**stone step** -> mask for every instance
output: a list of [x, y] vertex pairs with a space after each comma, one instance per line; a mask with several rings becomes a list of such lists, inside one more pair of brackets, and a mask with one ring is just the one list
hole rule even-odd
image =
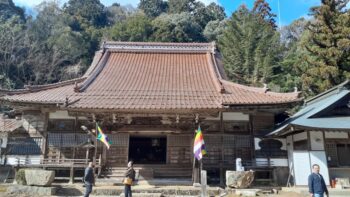
[[[135, 197], [163, 197], [162, 193], [134, 193], [133, 191], [132, 196]], [[125, 196], [124, 193], [122, 193], [118, 196], [123, 197]]]

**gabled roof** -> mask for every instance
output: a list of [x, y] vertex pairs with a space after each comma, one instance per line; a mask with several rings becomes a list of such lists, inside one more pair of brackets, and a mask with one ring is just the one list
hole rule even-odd
[[215, 43], [157, 43], [123, 42], [107, 42], [102, 45], [102, 50], [96, 53], [93, 63], [82, 78], [43, 86], [30, 86], [23, 90], [15, 90], [1, 99], [11, 102], [54, 104], [66, 104], [67, 107], [77, 109], [149, 110], [196, 109], [219, 109], [226, 105], [258, 105], [291, 103], [300, 101], [299, 92], [287, 93], [273, 93], [264, 88], [256, 88], [236, 84], [225, 80], [215, 52]]
[[4, 116], [0, 114], [0, 132], [11, 132], [22, 126], [22, 122], [21, 120], [5, 118]]
[[337, 86], [314, 97], [306, 101], [302, 109], [300, 110], [290, 118], [285, 121], [279, 125], [276, 129], [268, 134], [269, 136], [276, 135], [286, 135], [292, 132], [291, 127], [315, 129], [334, 130], [350, 130], [350, 116], [333, 117], [329, 117], [317, 116], [319, 114], [330, 108], [339, 101], [343, 99], [350, 99], [350, 91], [348, 86], [350, 85], [349, 81], [345, 81], [345, 82]]

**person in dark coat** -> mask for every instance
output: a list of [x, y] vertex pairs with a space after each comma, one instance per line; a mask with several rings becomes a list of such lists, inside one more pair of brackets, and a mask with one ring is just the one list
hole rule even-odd
[[83, 180], [85, 185], [86, 190], [84, 196], [85, 197], [89, 197], [90, 193], [92, 192], [92, 188], [95, 182], [94, 171], [94, 167], [92, 162], [89, 162], [88, 167], [85, 169], [84, 176]]
[[320, 169], [320, 167], [318, 164], [314, 164], [312, 167], [313, 173], [309, 175], [308, 180], [309, 192], [311, 197], [323, 197], [325, 192], [327, 197], [329, 196], [328, 190], [325, 183], [323, 176], [319, 173]]
[[[133, 163], [134, 162], [130, 161], [127, 166], [127, 169], [124, 175], [126, 179], [127, 178], [129, 178], [133, 180], [131, 181], [135, 181], [135, 170], [133, 168]], [[124, 182], [125, 187], [124, 188], [125, 197], [132, 197], [131, 184], [125, 184]]]

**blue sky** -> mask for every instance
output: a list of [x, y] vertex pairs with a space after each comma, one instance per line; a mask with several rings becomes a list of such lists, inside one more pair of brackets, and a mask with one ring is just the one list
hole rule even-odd
[[[278, 1], [280, 2], [280, 21], [282, 26], [290, 24], [292, 21], [301, 17], [308, 17], [309, 7], [316, 6], [320, 4], [320, 0], [271, 0], [267, 0], [271, 7], [273, 12], [278, 15]], [[221, 5], [226, 9], [227, 16], [231, 16], [232, 12], [233, 12], [242, 4], [246, 4], [251, 9], [255, 0], [199, 0], [207, 4], [213, 2], [219, 3]], [[139, 1], [140, 0], [100, 0], [104, 5], [108, 6], [115, 2], [117, 2], [123, 5], [130, 4], [136, 7]], [[14, 0], [15, 4], [22, 7], [33, 7], [45, 0]], [[69, 0], [60, 0], [61, 4]], [[278, 18], [276, 21], [279, 22]], [[348, 6], [349, 8], [350, 2]]]

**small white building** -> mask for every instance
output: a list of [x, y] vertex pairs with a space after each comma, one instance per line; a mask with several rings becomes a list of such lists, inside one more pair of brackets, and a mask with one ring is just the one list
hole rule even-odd
[[307, 185], [307, 179], [311, 171], [313, 164], [319, 164], [321, 169], [320, 172], [324, 177], [327, 185], [329, 185], [331, 179], [340, 178], [350, 178], [350, 141], [349, 137], [350, 125], [350, 82], [347, 81], [339, 85], [308, 100], [305, 103], [301, 110], [278, 126], [275, 130], [268, 134], [269, 137], [282, 137], [286, 138], [286, 142], [288, 158], [288, 163], [290, 170], [290, 175], [289, 182], [293, 185]]

